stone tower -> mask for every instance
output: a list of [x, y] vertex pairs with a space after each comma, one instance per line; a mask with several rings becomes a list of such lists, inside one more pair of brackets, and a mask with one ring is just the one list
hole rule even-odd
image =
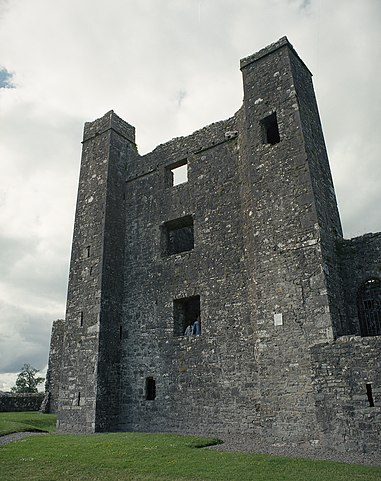
[[246, 191], [244, 197], [247, 232], [243, 239], [248, 253], [247, 267], [250, 271], [251, 301], [251, 322], [255, 327], [256, 360], [261, 388], [262, 434], [282, 437], [285, 430], [296, 433], [307, 428], [312, 435], [316, 427], [314, 399], [309, 371], [311, 362], [309, 349], [311, 345], [332, 340], [339, 330], [342, 306], [336, 249], [336, 242], [343, 237], [331, 175], [310, 72], [285, 38], [276, 44], [241, 61], [244, 90], [241, 155], [245, 164]]
[[[62, 361], [49, 371], [54, 391], [52, 405], [58, 407], [60, 431], [141, 430], [217, 434], [234, 432], [260, 436], [268, 443], [304, 443], [364, 451], [379, 445], [381, 409], [372, 396], [381, 385], [377, 362], [380, 351], [381, 317], [381, 234], [349, 241], [343, 240], [338, 210], [310, 72], [285, 37], [241, 62], [244, 93], [243, 107], [232, 117], [161, 145], [145, 156], [138, 155], [134, 141], [134, 128], [111, 112], [91, 123], [86, 123], [70, 273], [66, 321], [54, 338], [63, 339]], [[357, 315], [356, 292], [364, 292], [361, 315]]]
[[59, 401], [59, 428], [64, 431], [69, 430], [90, 432], [116, 429], [119, 406], [118, 389], [120, 374], [120, 335], [122, 319], [122, 302], [124, 279], [123, 259], [124, 255], [125, 216], [124, 204], [126, 163], [136, 158], [135, 135], [134, 128], [123, 122], [111, 111], [98, 121], [85, 124], [79, 185], [75, 221], [70, 270], [64, 343], [64, 361], [62, 367]]

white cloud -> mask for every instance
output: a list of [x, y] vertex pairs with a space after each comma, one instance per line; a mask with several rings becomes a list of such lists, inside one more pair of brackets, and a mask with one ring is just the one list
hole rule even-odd
[[[0, 239], [0, 353], [0, 371], [18, 370], [24, 362], [46, 364], [51, 320], [64, 316], [67, 275], [80, 154], [82, 125], [112, 109], [137, 128], [137, 143], [142, 154], [173, 137], [187, 134], [209, 123], [229, 117], [240, 107], [243, 95], [238, 61], [286, 34], [313, 74], [346, 236], [381, 230], [380, 156], [379, 80], [381, 67], [379, 59], [381, 3], [377, 0], [220, 0], [111, 0], [107, 2], [100, 0], [14, 0], [10, 2], [0, 0], [0, 65], [13, 75], [14, 89], [0, 89], [0, 223], [2, 227]], [[5, 377], [0, 374], [0, 389]]]

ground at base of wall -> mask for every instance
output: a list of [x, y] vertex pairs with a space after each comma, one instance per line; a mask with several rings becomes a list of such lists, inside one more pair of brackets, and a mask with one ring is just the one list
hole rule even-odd
[[235, 434], [215, 436], [223, 440], [223, 443], [205, 448], [220, 451], [239, 451], [254, 452], [264, 454], [269, 454], [279, 456], [298, 457], [321, 460], [330, 460], [345, 463], [381, 466], [381, 447], [379, 452], [367, 453], [340, 452], [331, 450], [318, 445], [314, 446], [275, 445], [267, 445], [257, 439], [240, 434]]

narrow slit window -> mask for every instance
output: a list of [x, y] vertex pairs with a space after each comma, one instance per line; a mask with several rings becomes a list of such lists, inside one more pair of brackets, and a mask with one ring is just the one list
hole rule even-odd
[[89, 258], [91, 254], [91, 246], [87, 246], [86, 249], [86, 257], [87, 257]]
[[77, 406], [80, 406], [81, 404], [81, 394], [82, 393], [78, 392], [77, 401]]
[[156, 396], [156, 382], [154, 378], [152, 377], [147, 377], [146, 379], [145, 392], [146, 396], [146, 400], [155, 400]]
[[173, 302], [174, 337], [187, 336], [196, 336], [201, 335], [200, 305], [200, 296], [194, 296], [186, 298], [176, 299]]
[[280, 137], [277, 119], [276, 112], [273, 112], [272, 114], [266, 117], [261, 121], [262, 129], [262, 133], [263, 143], [273, 145], [280, 142]]
[[169, 187], [176, 186], [188, 182], [188, 165], [187, 160], [182, 160], [166, 167], [166, 185]]
[[83, 311], [81, 311], [79, 317], [79, 323], [80, 327], [83, 327], [84, 315]]
[[123, 327], [124, 326], [120, 325], [119, 330], [119, 339], [122, 340], [123, 338]]
[[366, 386], [367, 395], [369, 404], [369, 407], [374, 407], [374, 401], [372, 391], [372, 387], [371, 383], [367, 383]]
[[165, 223], [162, 228], [163, 255], [171, 255], [192, 250], [194, 247], [194, 229], [192, 216], [187, 216], [182, 218], [176, 219]]

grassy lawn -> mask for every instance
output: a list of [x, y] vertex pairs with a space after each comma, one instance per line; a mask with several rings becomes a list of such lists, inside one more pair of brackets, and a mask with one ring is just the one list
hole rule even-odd
[[234, 453], [197, 449], [211, 443], [210, 439], [176, 435], [133, 433], [109, 433], [93, 435], [55, 435], [29, 438], [0, 447], [0, 480], [5, 481], [54, 481], [58, 480], [81, 481], [167, 481], [206, 481], [210, 480], [221, 481], [353, 481], [381, 481], [381, 468], [328, 462], [278, 457], [248, 453]]
[[38, 412], [0, 412], [0, 436], [6, 434], [24, 431], [44, 431], [51, 432], [55, 430], [56, 416], [49, 414], [42, 414]]

